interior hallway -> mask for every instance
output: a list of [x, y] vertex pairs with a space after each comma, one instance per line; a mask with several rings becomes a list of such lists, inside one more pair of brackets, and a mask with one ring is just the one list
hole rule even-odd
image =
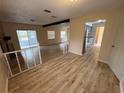
[[99, 48], [95, 46], [90, 50], [83, 56], [81, 56], [69, 53], [68, 55], [61, 56], [50, 60], [42, 65], [38, 67], [20, 75], [13, 78], [9, 79], [9, 93], [120, 93], [119, 90], [119, 82], [108, 66], [106, 64], [97, 62], [98, 52], [99, 52]]

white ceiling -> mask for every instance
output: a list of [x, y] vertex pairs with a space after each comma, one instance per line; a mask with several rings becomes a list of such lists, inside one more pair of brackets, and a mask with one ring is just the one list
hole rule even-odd
[[[98, 11], [102, 10], [115, 9], [119, 7], [124, 6], [124, 0], [79, 0], [76, 2], [71, 2], [71, 0], [0, 0], [0, 20], [3, 21], [15, 22], [22, 23], [39, 24], [43, 25], [46, 24], [62, 20], [67, 19], [71, 17], [74, 17], [82, 15], [89, 12]], [[52, 11], [52, 13], [48, 14], [42, 11], [45, 9], [47, 9]], [[31, 22], [30, 19], [34, 19], [35, 21], [36, 22]], [[50, 16], [57, 16], [57, 18], [53, 18]]]

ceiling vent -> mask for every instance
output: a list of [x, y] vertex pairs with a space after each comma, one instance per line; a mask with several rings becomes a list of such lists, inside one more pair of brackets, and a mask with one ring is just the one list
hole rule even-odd
[[44, 12], [49, 13], [51, 13], [51, 11], [46, 9], [45, 8]]
[[35, 19], [30, 19], [31, 22], [35, 22]]

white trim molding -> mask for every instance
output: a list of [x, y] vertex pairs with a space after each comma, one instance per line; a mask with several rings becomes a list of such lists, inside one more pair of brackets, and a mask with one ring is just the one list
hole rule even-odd
[[82, 56], [82, 53], [77, 52], [72, 50], [69, 50], [70, 53], [76, 54]]

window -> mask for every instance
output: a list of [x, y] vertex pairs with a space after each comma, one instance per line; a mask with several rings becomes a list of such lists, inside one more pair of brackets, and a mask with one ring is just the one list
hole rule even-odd
[[38, 44], [37, 38], [36, 31], [32, 30], [17, 30], [17, 34], [19, 41], [21, 49], [32, 47], [38, 45]]
[[61, 31], [61, 42], [63, 42], [67, 41], [67, 31]]
[[47, 31], [48, 39], [55, 39], [55, 31]]

